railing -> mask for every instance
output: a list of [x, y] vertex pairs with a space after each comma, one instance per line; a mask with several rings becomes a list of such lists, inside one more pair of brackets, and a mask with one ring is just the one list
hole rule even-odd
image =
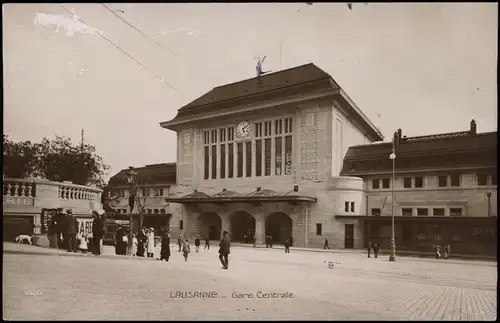
[[4, 210], [10, 207], [15, 208], [23, 207], [48, 208], [72, 208], [84, 213], [88, 213], [88, 211], [100, 208], [101, 189], [74, 184], [66, 182], [57, 182], [40, 179], [21, 179], [3, 178], [3, 200]]
[[36, 186], [34, 180], [14, 179], [3, 179], [3, 198], [14, 197], [36, 197], [36, 189], [35, 191]]

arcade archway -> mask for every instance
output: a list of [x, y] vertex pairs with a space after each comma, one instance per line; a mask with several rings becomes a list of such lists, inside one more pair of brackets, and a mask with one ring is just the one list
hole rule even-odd
[[220, 217], [217, 213], [211, 212], [206, 212], [200, 214], [199, 218], [201, 222], [200, 233], [201, 237], [205, 237], [208, 236], [210, 240], [219, 240], [221, 237], [222, 222]]
[[250, 214], [244, 211], [239, 211], [231, 215], [231, 230], [230, 234], [231, 236], [231, 240], [235, 242], [249, 243], [253, 241], [253, 237], [255, 233], [255, 221], [254, 217]]
[[293, 222], [291, 218], [287, 214], [279, 212], [277, 212], [269, 215], [266, 219], [266, 235], [271, 235], [273, 243], [283, 244], [286, 239], [292, 238], [292, 230]]

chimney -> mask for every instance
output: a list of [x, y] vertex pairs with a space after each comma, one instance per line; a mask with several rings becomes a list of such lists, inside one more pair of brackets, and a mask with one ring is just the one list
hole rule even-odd
[[470, 123], [470, 133], [475, 135], [477, 132], [477, 127], [476, 123], [474, 119], [472, 119], [472, 121]]

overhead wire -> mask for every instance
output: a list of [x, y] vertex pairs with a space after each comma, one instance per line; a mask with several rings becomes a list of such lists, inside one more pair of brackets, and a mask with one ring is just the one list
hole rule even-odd
[[[153, 71], [147, 67], [134, 57], [111, 40], [105, 36], [100, 32], [98, 32], [99, 35], [117, 49], [134, 61], [143, 68], [149, 72], [157, 78], [163, 83], [165, 84], [178, 93], [182, 96], [184, 97], [184, 94], [182, 92], [166, 81], [162, 77], [158, 75]], [[74, 17], [74, 14], [69, 10], [62, 4], [60, 4], [61, 7], [72, 16]], [[88, 26], [83, 20], [78, 17], [76, 17], [80, 22]]]
[[124, 23], [135, 30], [139, 33], [144, 37], [163, 49], [166, 50], [175, 56], [179, 56], [175, 52], [171, 51], [166, 48], [160, 43], [143, 32], [141, 30], [131, 23], [127, 21], [127, 20], [120, 16], [113, 10], [103, 3], [100, 3], [103, 7]]

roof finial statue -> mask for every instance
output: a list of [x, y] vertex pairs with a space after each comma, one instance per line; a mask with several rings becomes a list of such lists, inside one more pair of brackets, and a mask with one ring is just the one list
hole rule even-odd
[[272, 71], [265, 71], [265, 73], [262, 69], [262, 64], [266, 58], [268, 56], [264, 56], [261, 60], [260, 56], [255, 59], [257, 59], [257, 63], [256, 67], [257, 77], [259, 77], [264, 74], [271, 72]]

